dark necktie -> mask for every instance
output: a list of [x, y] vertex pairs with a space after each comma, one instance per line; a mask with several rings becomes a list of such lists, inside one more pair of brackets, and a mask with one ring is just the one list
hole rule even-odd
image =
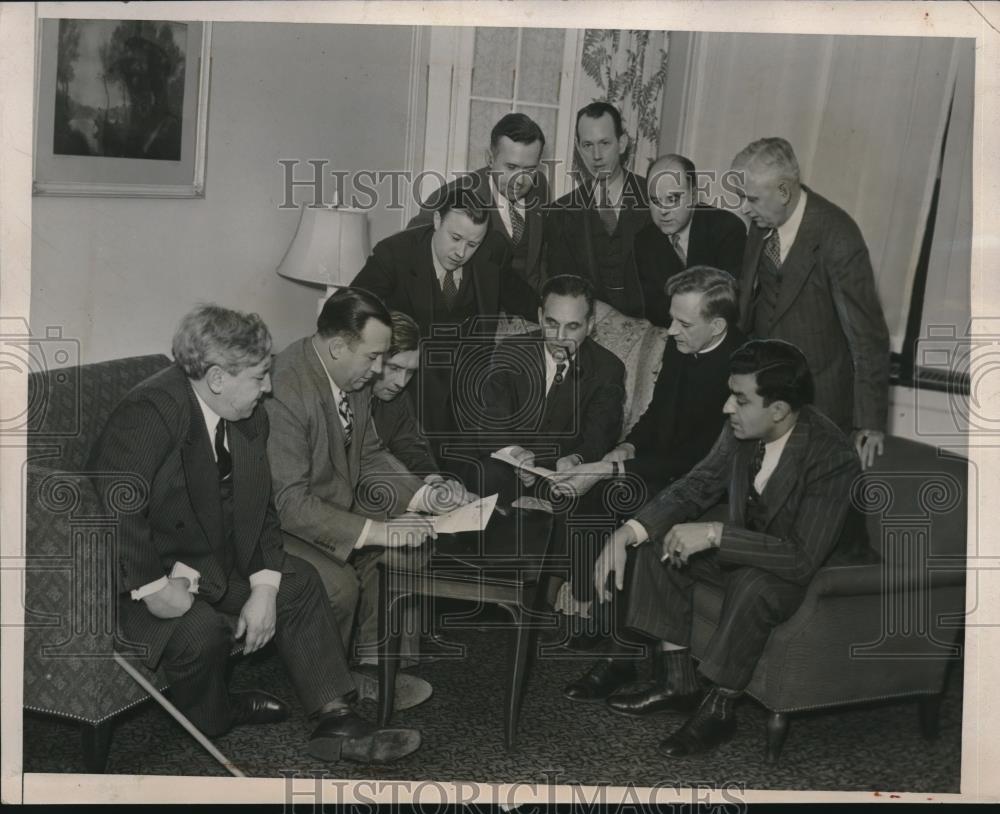
[[523, 237], [525, 226], [525, 221], [524, 217], [514, 203], [510, 202], [508, 206], [510, 217], [512, 232], [512, 241], [514, 245], [519, 245]]
[[225, 442], [227, 427], [227, 422], [220, 418], [217, 424], [214, 442], [218, 472], [220, 481], [228, 480], [232, 474], [232, 460], [230, 452], [225, 446]]
[[353, 433], [353, 411], [348, 401], [346, 393], [341, 393], [338, 403], [338, 411], [340, 416], [344, 434], [345, 446], [349, 446], [351, 442]]
[[780, 268], [781, 264], [780, 251], [780, 238], [777, 229], [772, 229], [770, 234], [765, 244], [764, 251], [767, 258], [773, 265], [776, 270]]
[[598, 211], [599, 216], [606, 231], [609, 236], [614, 233], [618, 223], [618, 217], [615, 209], [610, 202], [607, 188], [607, 184], [605, 180], [601, 180], [599, 185], [600, 187], [600, 201]]
[[565, 378], [564, 374], [567, 367], [567, 362], [560, 362], [556, 365], [556, 369], [553, 384], [556, 385], [562, 384]]
[[763, 440], [758, 440], [757, 444], [751, 464], [749, 472], [749, 485], [752, 492], [756, 492], [755, 481], [761, 469], [763, 461], [765, 449], [765, 445]]
[[442, 284], [442, 294], [447, 308], [451, 310], [457, 297], [458, 291], [455, 281], [454, 270], [447, 269]]
[[670, 241], [679, 259], [682, 266], [686, 268], [687, 259], [684, 251], [680, 244], [680, 235], [676, 233], [670, 236]]

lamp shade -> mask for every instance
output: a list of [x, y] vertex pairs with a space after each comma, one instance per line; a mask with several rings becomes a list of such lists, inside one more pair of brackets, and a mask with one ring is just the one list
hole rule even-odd
[[364, 211], [345, 208], [318, 208], [302, 205], [296, 232], [277, 270], [278, 274], [291, 280], [328, 286], [346, 286], [362, 268], [369, 254], [369, 245], [367, 215]]

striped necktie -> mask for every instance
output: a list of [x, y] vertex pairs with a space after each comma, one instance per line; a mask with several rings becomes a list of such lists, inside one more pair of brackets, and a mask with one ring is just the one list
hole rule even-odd
[[353, 424], [354, 420], [353, 411], [349, 403], [348, 398], [346, 393], [341, 393], [338, 405], [338, 412], [341, 418], [345, 441], [345, 446], [349, 446], [351, 442], [353, 433]]
[[508, 206], [512, 230], [512, 241], [514, 245], [519, 245], [523, 237], [525, 229], [525, 219], [514, 202], [510, 202]]

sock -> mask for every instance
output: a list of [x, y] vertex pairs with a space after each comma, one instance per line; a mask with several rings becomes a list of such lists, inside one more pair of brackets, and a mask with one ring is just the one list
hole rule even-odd
[[742, 691], [729, 689], [720, 687], [714, 687], [706, 699], [707, 711], [714, 716], [719, 718], [726, 719], [733, 715], [735, 703], [742, 694]]
[[665, 675], [664, 680], [667, 687], [681, 694], [689, 694], [699, 691], [700, 685], [695, 670], [693, 660], [687, 647], [682, 649], [661, 650], [657, 657], [662, 660]]

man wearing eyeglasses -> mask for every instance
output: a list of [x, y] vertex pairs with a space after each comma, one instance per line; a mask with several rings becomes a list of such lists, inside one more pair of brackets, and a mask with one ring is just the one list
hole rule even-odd
[[698, 202], [698, 181], [695, 165], [687, 157], [669, 153], [657, 159], [650, 169], [647, 177], [651, 222], [636, 235], [633, 254], [643, 298], [643, 317], [664, 328], [670, 325], [670, 299], [665, 293], [665, 287], [670, 278], [686, 269], [704, 265], [726, 271], [738, 279], [746, 238], [746, 227], [735, 214]]

